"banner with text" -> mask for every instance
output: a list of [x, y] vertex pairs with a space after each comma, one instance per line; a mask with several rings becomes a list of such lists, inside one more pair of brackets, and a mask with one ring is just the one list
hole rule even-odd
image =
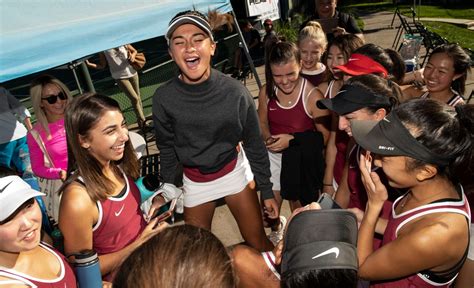
[[275, 20], [280, 18], [279, 9], [279, 0], [246, 0], [246, 4], [247, 14], [248, 17], [259, 16], [260, 19], [265, 19], [269, 18]]

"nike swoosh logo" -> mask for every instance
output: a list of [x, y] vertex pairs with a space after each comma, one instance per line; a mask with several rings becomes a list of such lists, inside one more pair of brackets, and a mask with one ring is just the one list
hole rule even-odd
[[351, 58], [347, 61], [356, 61], [361, 59], [355, 58]]
[[115, 213], [116, 218], [117, 217], [121, 214], [123, 210], [125, 205], [123, 204], [120, 210], [116, 212]]
[[334, 253], [335, 254], [335, 258], [338, 258], [339, 253], [339, 251], [340, 253], [339, 248], [335, 247], [333, 247], [329, 249], [311, 258], [314, 259], [319, 258], [326, 255]]
[[333, 98], [342, 93], [344, 93], [348, 90], [340, 90]]
[[275, 108], [269, 108], [270, 111], [274, 111], [278, 109]]
[[0, 188], [0, 193], [4, 193], [2, 192], [14, 181], [12, 181], [9, 183], [1, 189]]

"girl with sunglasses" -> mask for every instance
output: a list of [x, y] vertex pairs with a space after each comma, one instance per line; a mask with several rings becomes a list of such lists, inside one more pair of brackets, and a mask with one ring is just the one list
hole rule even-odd
[[[66, 134], [64, 124], [64, 115], [66, 106], [72, 98], [71, 93], [64, 83], [52, 76], [48, 75], [41, 75], [33, 80], [30, 86], [30, 96], [33, 104], [33, 108], [37, 121], [33, 128], [27, 135], [27, 141], [30, 152], [31, 164], [33, 173], [38, 177], [46, 179], [56, 179], [65, 180], [68, 161], [67, 155]], [[55, 195], [47, 195], [46, 202], [51, 203], [58, 202], [49, 206], [48, 211], [53, 218], [57, 219], [59, 200], [53, 201]]]

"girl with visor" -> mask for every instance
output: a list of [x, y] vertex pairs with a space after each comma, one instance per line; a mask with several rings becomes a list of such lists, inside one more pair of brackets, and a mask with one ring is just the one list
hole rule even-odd
[[[464, 173], [472, 173], [472, 149], [474, 114], [474, 107], [470, 105], [459, 105], [454, 109], [440, 102], [428, 99], [419, 99], [403, 103], [390, 114], [381, 121], [352, 121], [352, 132], [356, 142], [369, 152], [360, 156], [359, 167], [368, 196], [367, 208], [361, 220], [358, 239], [359, 274], [361, 278], [370, 280], [372, 287], [449, 287], [456, 277], [468, 254], [470, 211], [462, 186], [458, 184], [459, 177]], [[388, 197], [387, 186], [383, 184], [377, 174], [371, 171], [373, 156], [375, 165], [382, 168], [391, 187], [408, 189], [407, 193], [395, 200], [388, 220], [379, 218], [379, 214]], [[375, 251], [372, 246], [374, 231], [384, 235], [382, 247]]]
[[216, 45], [212, 32], [217, 23], [231, 23], [231, 16], [210, 12], [209, 18], [196, 11], [187, 11], [178, 14], [171, 20], [165, 36], [168, 42], [170, 55], [179, 68], [180, 74], [171, 81], [157, 89], [153, 98], [153, 117], [156, 130], [156, 137], [161, 159], [161, 172], [165, 184], [162, 189], [168, 197], [175, 197], [179, 191], [174, 185], [178, 163], [183, 165], [184, 218], [185, 223], [210, 230], [217, 200], [223, 198], [234, 216], [244, 239], [249, 245], [261, 251], [272, 249], [273, 245], [267, 238], [264, 231], [261, 212], [255, 185], [256, 183], [262, 195], [264, 210], [270, 218], [275, 219], [279, 217], [278, 207], [275, 201], [270, 180], [269, 162], [264, 143], [261, 139], [258, 118], [253, 99], [248, 91], [240, 82], [225, 75], [211, 67], [211, 57], [215, 54]]

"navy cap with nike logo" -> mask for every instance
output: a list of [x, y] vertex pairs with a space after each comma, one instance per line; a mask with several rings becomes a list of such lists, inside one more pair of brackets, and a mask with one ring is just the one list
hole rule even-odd
[[357, 248], [357, 220], [354, 214], [346, 210], [338, 209], [330, 209], [326, 210], [307, 210], [295, 215], [291, 220], [287, 228], [284, 241], [281, 269], [281, 275], [284, 277], [290, 273], [314, 270], [331, 269], [351, 269], [357, 271], [358, 267]]
[[358, 85], [344, 84], [341, 88], [339, 92], [333, 98], [329, 98], [318, 100], [316, 104], [318, 108], [323, 109], [328, 109], [335, 112], [339, 115], [344, 115], [355, 111], [363, 108], [375, 106], [392, 106], [389, 97], [381, 95], [376, 94]]
[[20, 207], [24, 203], [28, 200], [34, 197], [38, 196], [42, 196], [46, 195], [38, 191], [32, 189], [30, 185], [26, 183], [23, 179], [18, 176], [8, 176], [0, 178], [0, 223], [6, 219]]

